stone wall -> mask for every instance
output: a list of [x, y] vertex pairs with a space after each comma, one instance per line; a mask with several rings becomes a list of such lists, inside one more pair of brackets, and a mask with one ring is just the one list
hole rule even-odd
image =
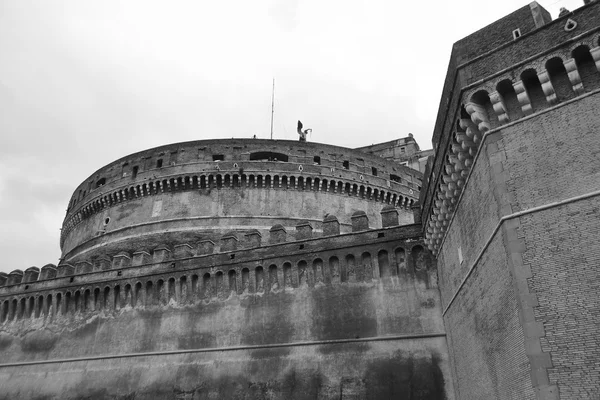
[[[308, 235], [305, 240], [278, 242], [286, 233], [274, 226], [271, 237], [239, 240], [234, 233], [223, 236], [221, 243], [203, 242], [192, 245], [162, 246], [149, 252], [143, 250], [76, 265], [69, 275], [16, 283], [0, 288], [0, 346], [3, 355], [0, 370], [4, 398], [44, 396], [48, 398], [123, 398], [151, 396], [158, 398], [240, 398], [304, 399], [325, 398], [376, 399], [410, 395], [413, 399], [454, 399], [440, 305], [435, 263], [420, 239], [418, 225], [396, 226], [369, 231], [365, 213], [355, 213], [352, 233], [333, 235], [312, 239], [305, 223], [298, 229]], [[328, 217], [325, 231], [330, 234], [336, 218]]]

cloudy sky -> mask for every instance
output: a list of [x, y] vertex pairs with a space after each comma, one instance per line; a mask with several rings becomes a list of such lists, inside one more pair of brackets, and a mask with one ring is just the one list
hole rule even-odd
[[[58, 262], [60, 228], [68, 201], [75, 187], [96, 169], [124, 155], [166, 143], [209, 138], [269, 137], [271, 82], [275, 78], [275, 138], [296, 140], [295, 125], [298, 118], [314, 131], [308, 140], [353, 147], [395, 139], [412, 132], [423, 149], [431, 147], [430, 140], [452, 43], [524, 5], [527, 1], [437, 0], [408, 2], [395, 0], [233, 0], [207, 1], [104, 0], [100, 1], [0, 0], [0, 254], [0, 272]], [[539, 2], [556, 17], [561, 6], [573, 10], [583, 4], [582, 0], [549, 0]]]

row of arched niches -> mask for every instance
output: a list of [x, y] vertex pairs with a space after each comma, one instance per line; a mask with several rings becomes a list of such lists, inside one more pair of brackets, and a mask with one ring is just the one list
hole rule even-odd
[[437, 254], [458, 200], [468, 178], [475, 157], [485, 134], [505, 125], [598, 90], [600, 86], [600, 37], [596, 34], [568, 47], [558, 50], [480, 83], [463, 92], [463, 101], [451, 134], [452, 139], [446, 154], [439, 181], [426, 227], [426, 244], [433, 253]]
[[[379, 230], [374, 232], [381, 241], [361, 246], [365, 239], [357, 238], [358, 246], [346, 246], [316, 253], [292, 254], [267, 260], [208, 267], [194, 266], [200, 260], [192, 258], [180, 262], [175, 258], [165, 257], [165, 251], [171, 251], [164, 247], [147, 256], [161, 260], [165, 271], [149, 275], [115, 279], [109, 282], [71, 284], [66, 287], [42, 290], [0, 297], [0, 323], [7, 324], [23, 320], [42, 318], [86, 317], [91, 313], [112, 313], [131, 308], [182, 307], [228, 301], [237, 296], [267, 296], [299, 290], [326, 290], [347, 285], [381, 285], [382, 289], [412, 282], [427, 288], [437, 288], [437, 272], [431, 255], [421, 242], [414, 240], [389, 240], [392, 231]], [[112, 272], [120, 276], [126, 263], [120, 254], [112, 260], [119, 269]], [[388, 234], [385, 240], [381, 232]]]

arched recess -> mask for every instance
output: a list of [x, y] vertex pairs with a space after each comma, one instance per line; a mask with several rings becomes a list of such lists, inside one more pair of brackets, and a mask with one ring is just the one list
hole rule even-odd
[[209, 274], [208, 272], [203, 275], [202, 284], [202, 298], [206, 299], [210, 299], [213, 295], [213, 291], [210, 272]]
[[157, 282], [155, 291], [156, 297], [156, 304], [160, 305], [164, 305], [166, 301], [165, 292], [165, 288], [164, 281], [160, 278]]
[[185, 304], [189, 301], [188, 284], [187, 277], [186, 275], [182, 275], [179, 279], [179, 303], [181, 304]]
[[300, 260], [297, 265], [298, 269], [298, 281], [299, 287], [304, 287], [308, 286], [308, 277], [307, 262], [304, 260]]
[[[110, 287], [106, 286], [103, 292], [103, 296], [102, 303], [103, 301], [102, 307], [103, 309], [108, 310], [110, 306]], [[61, 310], [60, 309], [60, 294], [57, 294], [57, 311]]]
[[283, 265], [283, 284], [284, 288], [292, 288], [293, 286], [292, 271], [291, 263], [287, 262], [286, 261]]
[[272, 291], [278, 290], [279, 288], [278, 270], [277, 265], [274, 264], [270, 265], [268, 270], [269, 276], [269, 289]]
[[512, 81], [508, 79], [504, 79], [497, 84], [496, 89], [502, 98], [510, 121], [514, 121], [518, 119], [523, 117], [523, 113], [516, 94]]
[[223, 272], [221, 271], [217, 271], [215, 275], [215, 280], [216, 294], [218, 298], [220, 298], [225, 295], [228, 295], [227, 291], [225, 290]]
[[545, 67], [549, 75], [553, 87], [559, 102], [567, 100], [574, 97], [575, 93], [573, 92], [572, 85], [569, 79], [563, 60], [559, 57], [554, 57], [546, 62]]
[[589, 47], [585, 45], [581, 45], [574, 49], [572, 53], [572, 56], [575, 60], [580, 77], [585, 91], [591, 91], [600, 87], [600, 74], [597, 69], [594, 61], [591, 55]]
[[155, 297], [153, 283], [152, 281], [147, 281], [146, 284], [145, 303], [146, 307], [150, 307], [155, 304]]
[[229, 293], [237, 293], [237, 274], [235, 269], [231, 269], [228, 273], [228, 281]]
[[413, 262], [414, 267], [416, 271], [427, 271], [429, 264], [429, 258], [427, 253], [422, 246], [416, 244], [411, 250]]
[[167, 292], [168, 294], [168, 298], [167, 303], [169, 303], [172, 301], [170, 300], [176, 301], [176, 295], [175, 282], [175, 278], [171, 277], [168, 281], [168, 288]]
[[259, 266], [255, 268], [255, 290], [257, 293], [264, 292], [264, 274], [262, 266]]
[[406, 255], [405, 250], [401, 247], [397, 247], [394, 252], [395, 254], [396, 268], [398, 272], [399, 273], [406, 272]]
[[382, 279], [391, 277], [392, 276], [388, 253], [386, 250], [380, 250], [378, 253], [379, 275]]
[[320, 283], [322, 284], [324, 282], [323, 275], [323, 261], [319, 258], [318, 258], [313, 261], [312, 272], [313, 280], [313, 284], [316, 285]]
[[520, 76], [521, 79], [529, 97], [533, 113], [537, 112], [547, 107], [548, 105], [545, 94], [543, 92], [541, 84], [538, 77], [537, 72], [533, 69], [529, 68], [522, 72]]
[[356, 282], [356, 263], [354, 255], [348, 254], [345, 259], [345, 267], [341, 274], [341, 278], [342, 282]]
[[371, 254], [368, 252], [364, 252], [361, 256], [361, 267], [357, 274], [357, 280], [362, 281], [370, 282], [373, 276], [372, 269], [372, 263]]
[[250, 281], [250, 273], [248, 268], [243, 268], [242, 271], [242, 292], [249, 291], [250, 289], [249, 285]]
[[332, 256], [329, 260], [329, 281], [333, 284], [339, 284], [340, 282], [340, 265], [338, 257], [334, 256]]

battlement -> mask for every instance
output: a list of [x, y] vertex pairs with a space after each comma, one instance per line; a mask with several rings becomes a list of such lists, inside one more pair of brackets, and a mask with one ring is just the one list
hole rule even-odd
[[53, 313], [88, 312], [102, 308], [117, 310], [128, 305], [134, 307], [155, 304], [168, 304], [171, 300], [182, 303], [223, 299], [230, 296], [326, 285], [367, 282], [383, 279], [398, 279], [398, 275], [412, 271], [430, 286], [436, 279], [421, 238], [419, 225], [398, 226], [398, 211], [390, 206], [382, 211], [384, 228], [371, 230], [365, 212], [355, 212], [352, 217], [352, 233], [340, 234], [338, 218], [328, 215], [323, 222], [325, 236], [313, 237], [311, 224], [303, 220], [297, 224], [294, 241], [290, 241], [284, 226], [274, 226], [270, 231], [270, 237], [263, 241], [262, 235], [256, 230], [246, 232], [243, 237], [234, 231], [223, 235], [218, 243], [211, 240], [203, 240], [194, 244], [183, 243], [172, 246], [164, 245], [151, 250], [141, 249], [132, 253], [122, 252], [111, 257], [103, 256], [73, 264], [47, 265], [42, 268], [38, 279], [36, 267], [28, 269], [29, 275], [16, 270], [7, 275], [10, 279], [0, 280], [0, 322], [47, 316]]
[[444, 128], [435, 127], [439, 143], [435, 158], [426, 173], [428, 181], [426, 190], [421, 195], [420, 201], [423, 205], [422, 220], [426, 221], [425, 232], [429, 248], [436, 254], [463, 189], [469, 179], [470, 171], [482, 143], [487, 135], [497, 132], [510, 125], [569, 103], [578, 98], [598, 92], [600, 88], [600, 29], [597, 22], [586, 31], [579, 30], [577, 36], [570, 32], [592, 24], [591, 14], [597, 11], [600, 5], [592, 3], [571, 17], [574, 25], [562, 19], [563, 26], [556, 23], [545, 26], [544, 32], [560, 31], [564, 34], [570, 34], [568, 40], [507, 69], [501, 70], [462, 88], [451, 100], [454, 110], [448, 109], [437, 121], [444, 120]]
[[[552, 21], [546, 11], [535, 2], [459, 41], [454, 45], [448, 67], [447, 77], [443, 89], [432, 140], [435, 148], [443, 145], [441, 135], [454, 121], [448, 119], [448, 113], [453, 113], [459, 105], [456, 99], [461, 97], [468, 86], [477, 85], [479, 81], [492, 79], [497, 75], [505, 73], [509, 74], [514, 70], [525, 70], [531, 61], [539, 59], [571, 44], [575, 45], [587, 36], [592, 35], [600, 29], [597, 22], [599, 3], [595, 0]], [[479, 51], [480, 39], [490, 44], [484, 52]], [[520, 30], [520, 34], [514, 38], [514, 30]], [[590, 48], [596, 46], [592, 42], [588, 43]], [[576, 23], [571, 25], [570, 20]], [[467, 52], [476, 51], [472, 54]]]
[[68, 206], [67, 215], [82, 208], [81, 202], [88, 203], [100, 193], [114, 187], [129, 186], [123, 182], [143, 181], [153, 177], [169, 177], [179, 173], [205, 172], [207, 174], [216, 174], [227, 171], [243, 175], [242, 171], [258, 173], [270, 171], [291, 174], [327, 174], [357, 181], [361, 175], [368, 184], [370, 178], [379, 184], [391, 181], [412, 188], [420, 184], [422, 176], [419, 172], [403, 166], [391, 163], [363, 151], [316, 143], [276, 140], [246, 139], [220, 139], [177, 143], [146, 150], [122, 158], [98, 170], [76, 189]]

